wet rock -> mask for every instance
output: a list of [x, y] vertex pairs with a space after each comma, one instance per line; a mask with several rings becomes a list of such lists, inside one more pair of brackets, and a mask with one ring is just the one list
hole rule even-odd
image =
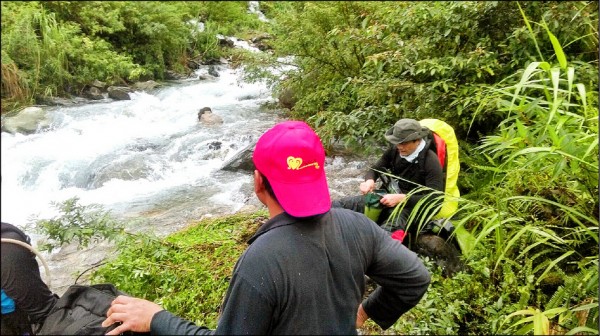
[[294, 97], [294, 93], [289, 89], [285, 89], [280, 92], [280, 93], [278, 97], [278, 101], [281, 107], [292, 109], [294, 106], [296, 102], [296, 98]]
[[414, 249], [416, 253], [431, 258], [436, 264], [442, 268], [442, 274], [447, 277], [451, 277], [456, 273], [463, 270], [464, 266], [460, 258], [460, 253], [456, 247], [451, 242], [447, 241], [441, 237], [434, 234], [420, 234], [415, 245], [416, 245]]
[[134, 89], [139, 90], [146, 91], [151, 90], [160, 85], [160, 84], [152, 80], [148, 80], [148, 81], [134, 83], [133, 86]]
[[218, 37], [217, 35], [219, 45], [222, 46], [226, 47], [233, 48], [235, 44], [233, 40], [230, 38], [218, 35]]
[[[95, 189], [103, 186], [107, 182], [113, 179], [127, 181], [137, 180], [150, 177], [153, 172], [152, 164], [153, 164], [152, 160], [149, 160], [147, 156], [142, 153], [138, 154], [140, 155], [130, 156], [118, 161], [112, 161], [105, 165], [101, 166], [93, 176], [91, 176], [91, 182], [88, 187], [91, 189]], [[92, 166], [101, 165], [100, 161], [99, 163], [92, 163]], [[101, 160], [105, 160], [103, 157]]]
[[51, 125], [51, 120], [45, 111], [39, 107], [27, 107], [19, 112], [15, 115], [10, 117], [6, 117], [2, 119], [2, 131], [4, 131], [13, 134], [17, 133], [26, 134], [31, 134], [47, 128]]
[[240, 151], [235, 155], [223, 164], [221, 169], [227, 171], [244, 171], [253, 172], [255, 168], [252, 160], [252, 156], [255, 145], [256, 144], [252, 144], [247, 146]]
[[209, 149], [213, 150], [217, 150], [221, 149], [222, 143], [223, 142], [218, 141], [214, 141], [208, 144]]
[[171, 70], [167, 70], [165, 73], [165, 79], [170, 80], [181, 80], [186, 78], [188, 76], [183, 75]]
[[104, 97], [100, 89], [96, 87], [92, 86], [87, 90], [85, 91], [84, 96], [89, 99], [94, 100], [99, 100], [104, 99]]
[[132, 91], [128, 88], [112, 86], [108, 88], [108, 96], [113, 99], [116, 100], [130, 100], [131, 98], [128, 92], [128, 91]]
[[208, 70], [208, 74], [215, 77], [219, 77], [220, 76], [218, 72], [215, 67], [211, 65], [212, 66], [209, 66]]
[[106, 87], [106, 83], [98, 80], [94, 80], [90, 85], [93, 87], [95, 87], [101, 90], [104, 90]]

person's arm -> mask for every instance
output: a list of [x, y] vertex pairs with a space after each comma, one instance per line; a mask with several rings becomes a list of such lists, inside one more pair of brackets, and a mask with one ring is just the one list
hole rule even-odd
[[388, 236], [383, 230], [379, 230], [374, 245], [373, 261], [366, 274], [380, 286], [363, 301], [362, 306], [366, 315], [385, 330], [394, 324], [400, 316], [415, 306], [425, 294], [430, 282], [430, 274], [416, 254], [397, 241]]
[[210, 335], [213, 331], [196, 325], [172, 314], [153, 302], [147, 300], [121, 295], [112, 302], [110, 307], [107, 312], [107, 318], [102, 324], [103, 327], [107, 327], [119, 322], [117, 327], [105, 335], [119, 335], [127, 331], [143, 333], [149, 332], [154, 335]]
[[376, 182], [380, 175], [379, 171], [383, 171], [391, 168], [392, 163], [393, 159], [393, 156], [395, 149], [394, 147], [389, 147], [382, 155], [376, 163], [370, 167], [365, 174], [365, 181], [371, 179]]
[[191, 322], [174, 315], [166, 310], [162, 310], [155, 314], [152, 319], [150, 329], [152, 335], [215, 335], [215, 330], [211, 330], [204, 327], [200, 327]]

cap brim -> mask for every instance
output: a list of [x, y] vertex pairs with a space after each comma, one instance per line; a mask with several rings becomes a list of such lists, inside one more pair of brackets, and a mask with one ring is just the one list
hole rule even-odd
[[331, 209], [331, 200], [325, 172], [323, 170], [323, 174], [317, 179], [311, 182], [288, 184], [269, 180], [278, 201], [287, 214], [296, 217], [307, 217], [325, 213]]

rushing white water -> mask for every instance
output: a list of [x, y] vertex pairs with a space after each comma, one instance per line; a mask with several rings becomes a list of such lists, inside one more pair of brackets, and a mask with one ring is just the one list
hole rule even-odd
[[[260, 105], [271, 100], [269, 91], [263, 84], [250, 84], [239, 81], [240, 72], [225, 68], [216, 79], [207, 81], [189, 80], [150, 93], [133, 92], [129, 101], [113, 101], [107, 98], [104, 102], [71, 107], [44, 107], [52, 121], [50, 129], [29, 135], [1, 133], [2, 179], [1, 220], [22, 225], [32, 216], [46, 218], [55, 214], [51, 201], [59, 202], [75, 196], [79, 198], [81, 204], [99, 204], [116, 213], [138, 212], [162, 206], [171, 200], [177, 203], [183, 200], [176, 194], [195, 193], [201, 196], [186, 195], [187, 198], [210, 198], [212, 203], [234, 212], [243, 205], [243, 197], [236, 197], [242, 184], [249, 181], [249, 175], [242, 173], [216, 173], [225, 161], [249, 144], [276, 120], [273, 112], [261, 111]], [[197, 113], [201, 107], [208, 107], [223, 119], [223, 124], [207, 126], [198, 121]]]
[[[175, 82], [168, 86], [148, 92], [131, 92], [131, 100], [117, 101], [106, 98], [102, 101], [70, 107], [42, 107], [51, 122], [50, 128], [28, 134], [1, 132], [1, 220], [24, 228], [35, 219], [48, 219], [59, 215], [52, 203], [78, 196], [80, 205], [97, 204], [119, 219], [136, 219], [136, 226], [132, 230], [151, 231], [160, 235], [168, 234], [202, 218], [235, 213], [245, 206], [261, 206], [253, 193], [251, 173], [246, 171], [229, 171], [220, 169], [226, 162], [256, 140], [263, 132], [281, 119], [279, 112], [261, 107], [273, 101], [266, 85], [243, 83], [240, 70], [220, 67], [220, 76], [207, 80], [193, 79]], [[76, 244], [67, 245], [46, 256], [50, 265], [53, 290], [60, 295], [84, 270], [99, 264], [111, 250], [110, 244], [104, 242], [79, 250]], [[326, 162], [329, 185], [333, 198], [356, 192], [365, 162], [347, 160], [340, 157], [329, 157]], [[208, 107], [224, 120], [222, 124], [206, 125], [199, 122], [197, 114], [202, 107]], [[41, 237], [28, 230], [35, 247]], [[207, 68], [196, 73], [204, 75]]]
[[248, 4], [248, 12], [253, 13], [257, 15], [258, 19], [264, 22], [269, 22], [269, 21], [266, 17], [260, 10], [259, 6], [259, 1], [249, 1]]

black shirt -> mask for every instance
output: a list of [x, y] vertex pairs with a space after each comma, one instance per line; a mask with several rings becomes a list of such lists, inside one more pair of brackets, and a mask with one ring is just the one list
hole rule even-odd
[[[365, 180], [372, 179], [376, 181], [379, 176], [381, 171], [388, 171], [393, 175], [399, 177], [398, 182], [402, 193], [407, 194], [413, 190], [424, 186], [430, 189], [419, 191], [406, 200], [408, 207], [414, 207], [420, 199], [437, 191], [445, 191], [445, 176], [436, 154], [430, 148], [430, 141], [426, 141], [425, 148], [421, 151], [413, 162], [410, 162], [400, 156], [395, 146], [391, 146], [387, 149], [376, 163], [365, 173]], [[436, 201], [441, 203], [441, 197]]]
[[418, 303], [428, 287], [430, 280], [430, 275], [418, 257], [399, 242], [393, 239], [381, 228], [362, 214], [345, 209], [334, 208], [322, 215], [308, 218], [296, 218], [283, 213], [267, 221], [250, 240], [250, 245], [238, 260], [223, 304], [223, 308], [216, 331], [202, 329], [165, 311], [161, 311], [154, 316], [151, 325], [151, 334], [202, 334], [212, 332], [220, 334], [357, 334], [355, 326], [357, 310], [365, 290], [365, 274], [380, 285], [363, 303], [363, 307], [370, 318], [385, 330], [394, 324], [400, 316]]
[[[13, 299], [17, 308], [27, 313], [32, 324], [41, 323], [43, 322], [58, 299], [51, 291], [42, 279], [39, 270], [39, 266], [35, 258], [35, 254], [24, 247], [11, 243], [1, 243], [1, 284], [2, 288], [9, 297]], [[21, 230], [13, 225], [1, 222], [1, 237], [18, 240], [30, 244], [29, 237]]]

